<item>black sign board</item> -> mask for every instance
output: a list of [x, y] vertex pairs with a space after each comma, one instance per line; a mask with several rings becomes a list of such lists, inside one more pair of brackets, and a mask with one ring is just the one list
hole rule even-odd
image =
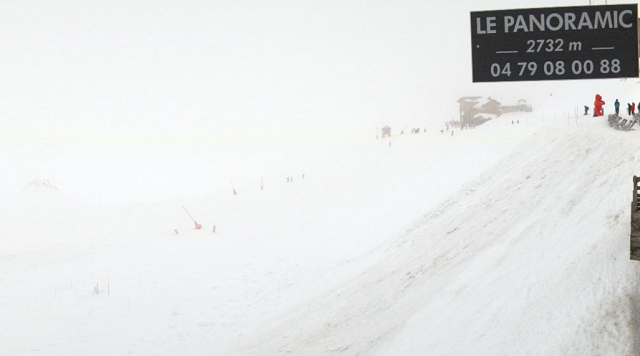
[[471, 12], [473, 82], [488, 82], [607, 78], [638, 77], [638, 4], [630, 5], [613, 5], [545, 8]]

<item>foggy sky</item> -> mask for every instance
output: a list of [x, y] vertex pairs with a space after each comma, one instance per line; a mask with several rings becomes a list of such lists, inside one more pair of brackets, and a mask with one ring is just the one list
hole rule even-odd
[[299, 173], [303, 166], [345, 146], [374, 138], [377, 126], [437, 126], [457, 116], [455, 101], [461, 95], [534, 96], [578, 85], [597, 85], [597, 81], [471, 85], [469, 11], [512, 8], [585, 5], [586, 1], [465, 1], [267, 1], [5, 1], [0, 4], [0, 133], [1, 195], [18, 192], [28, 181], [38, 178], [51, 179], [63, 191], [83, 199], [157, 199], [209, 193], [226, 188], [230, 179], [257, 179], [260, 175]]

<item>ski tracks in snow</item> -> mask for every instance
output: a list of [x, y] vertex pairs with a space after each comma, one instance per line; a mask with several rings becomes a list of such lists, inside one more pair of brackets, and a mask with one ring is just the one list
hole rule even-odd
[[640, 347], [633, 341], [638, 339], [638, 267], [628, 260], [628, 204], [631, 198], [631, 176], [639, 171], [632, 152], [640, 152], [640, 135], [611, 131], [599, 125], [558, 132], [543, 131], [521, 145], [508, 157], [469, 184], [387, 245], [385, 257], [360, 276], [312, 301], [282, 319], [281, 326], [266, 332], [233, 352], [242, 355], [305, 355], [424, 354], [451, 355], [600, 354], [633, 355]]

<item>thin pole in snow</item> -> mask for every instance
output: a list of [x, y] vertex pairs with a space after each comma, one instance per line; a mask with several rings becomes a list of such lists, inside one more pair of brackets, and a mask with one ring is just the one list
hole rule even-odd
[[184, 206], [182, 206], [185, 211], [189, 216], [192, 220], [193, 221], [195, 222], [195, 220]]

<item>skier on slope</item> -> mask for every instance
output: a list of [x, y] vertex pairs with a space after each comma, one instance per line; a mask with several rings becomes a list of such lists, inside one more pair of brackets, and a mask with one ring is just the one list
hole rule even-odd
[[618, 100], [619, 99], [616, 99], [614, 104], [616, 116], [620, 115], [619, 114], [620, 104]]

